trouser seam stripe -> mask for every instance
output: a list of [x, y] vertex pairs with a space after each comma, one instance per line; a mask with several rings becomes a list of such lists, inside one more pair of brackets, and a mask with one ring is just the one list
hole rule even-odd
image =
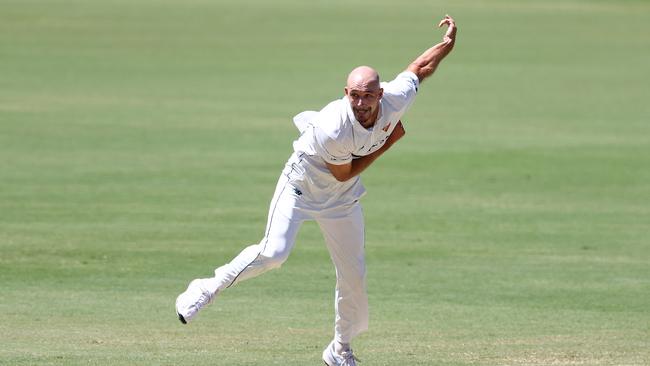
[[266, 247], [268, 243], [268, 238], [273, 222], [273, 220], [278, 203], [288, 184], [288, 179], [284, 185], [274, 204], [273, 209], [271, 212], [269, 224], [267, 230], [265, 234], [265, 239], [264, 244], [257, 256], [248, 264], [240, 271], [227, 288], [231, 287], [235, 283], [237, 279], [245, 270], [247, 268], [253, 263], [257, 260]]

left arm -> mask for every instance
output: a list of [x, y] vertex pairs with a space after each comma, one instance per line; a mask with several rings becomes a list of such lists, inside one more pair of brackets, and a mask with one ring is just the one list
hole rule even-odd
[[448, 28], [442, 42], [428, 49], [408, 66], [407, 70], [413, 72], [418, 78], [420, 82], [434, 73], [438, 65], [452, 50], [455, 44], [456, 34], [457, 30], [454, 19], [447, 15], [439, 24], [439, 28], [446, 24], [448, 24]]
[[405, 131], [400, 120], [386, 142], [379, 149], [368, 155], [353, 160], [349, 163], [341, 165], [335, 165], [326, 162], [327, 167], [335, 178], [340, 182], [344, 182], [360, 174], [376, 160], [380, 156], [385, 152], [396, 142], [405, 135]]

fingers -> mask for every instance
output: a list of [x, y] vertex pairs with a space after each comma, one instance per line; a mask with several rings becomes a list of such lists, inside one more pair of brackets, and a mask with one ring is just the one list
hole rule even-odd
[[393, 132], [397, 131], [397, 135], [398, 134], [404, 135], [405, 134], [405, 130], [401, 121], [402, 120], [399, 120]]
[[395, 142], [404, 136], [406, 132], [400, 119], [396, 125], [389, 138], [393, 142]]
[[446, 24], [448, 28], [442, 40], [446, 43], [452, 43], [454, 40], [456, 32], [456, 27], [454, 19], [448, 15], [447, 15], [440, 21], [438, 26], [441, 27]]
[[455, 27], [455, 22], [453, 18], [448, 15], [447, 15], [439, 22], [438, 27], [441, 27], [446, 24], [451, 27]]

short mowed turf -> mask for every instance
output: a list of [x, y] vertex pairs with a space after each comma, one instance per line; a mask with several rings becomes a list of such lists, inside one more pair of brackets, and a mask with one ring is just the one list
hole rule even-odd
[[342, 95], [346, 74], [360, 63], [374, 66], [386, 81], [404, 69], [415, 57], [442, 38], [436, 22], [449, 12], [460, 25], [456, 49], [421, 87], [415, 104], [403, 120], [408, 134], [362, 176], [369, 193], [364, 199], [371, 328], [352, 344], [363, 365], [650, 365], [650, 4], [646, 1], [504, 1], [342, 1], [0, 0], [0, 365], [319, 365], [321, 351], [333, 335], [334, 271], [317, 225], [304, 224], [293, 253], [283, 267], [225, 291], [191, 325], [180, 325], [173, 310], [175, 298], [193, 278], [206, 276], [263, 235], [268, 206], [277, 179], [298, 134], [290, 118], [303, 110], [316, 110]]

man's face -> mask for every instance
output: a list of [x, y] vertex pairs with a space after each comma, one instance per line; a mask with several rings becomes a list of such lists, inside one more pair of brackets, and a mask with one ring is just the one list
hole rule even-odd
[[378, 113], [379, 103], [383, 94], [383, 90], [377, 86], [358, 86], [349, 86], [345, 88], [345, 93], [349, 100], [355, 117], [364, 127], [369, 127], [373, 125], [376, 119]]

